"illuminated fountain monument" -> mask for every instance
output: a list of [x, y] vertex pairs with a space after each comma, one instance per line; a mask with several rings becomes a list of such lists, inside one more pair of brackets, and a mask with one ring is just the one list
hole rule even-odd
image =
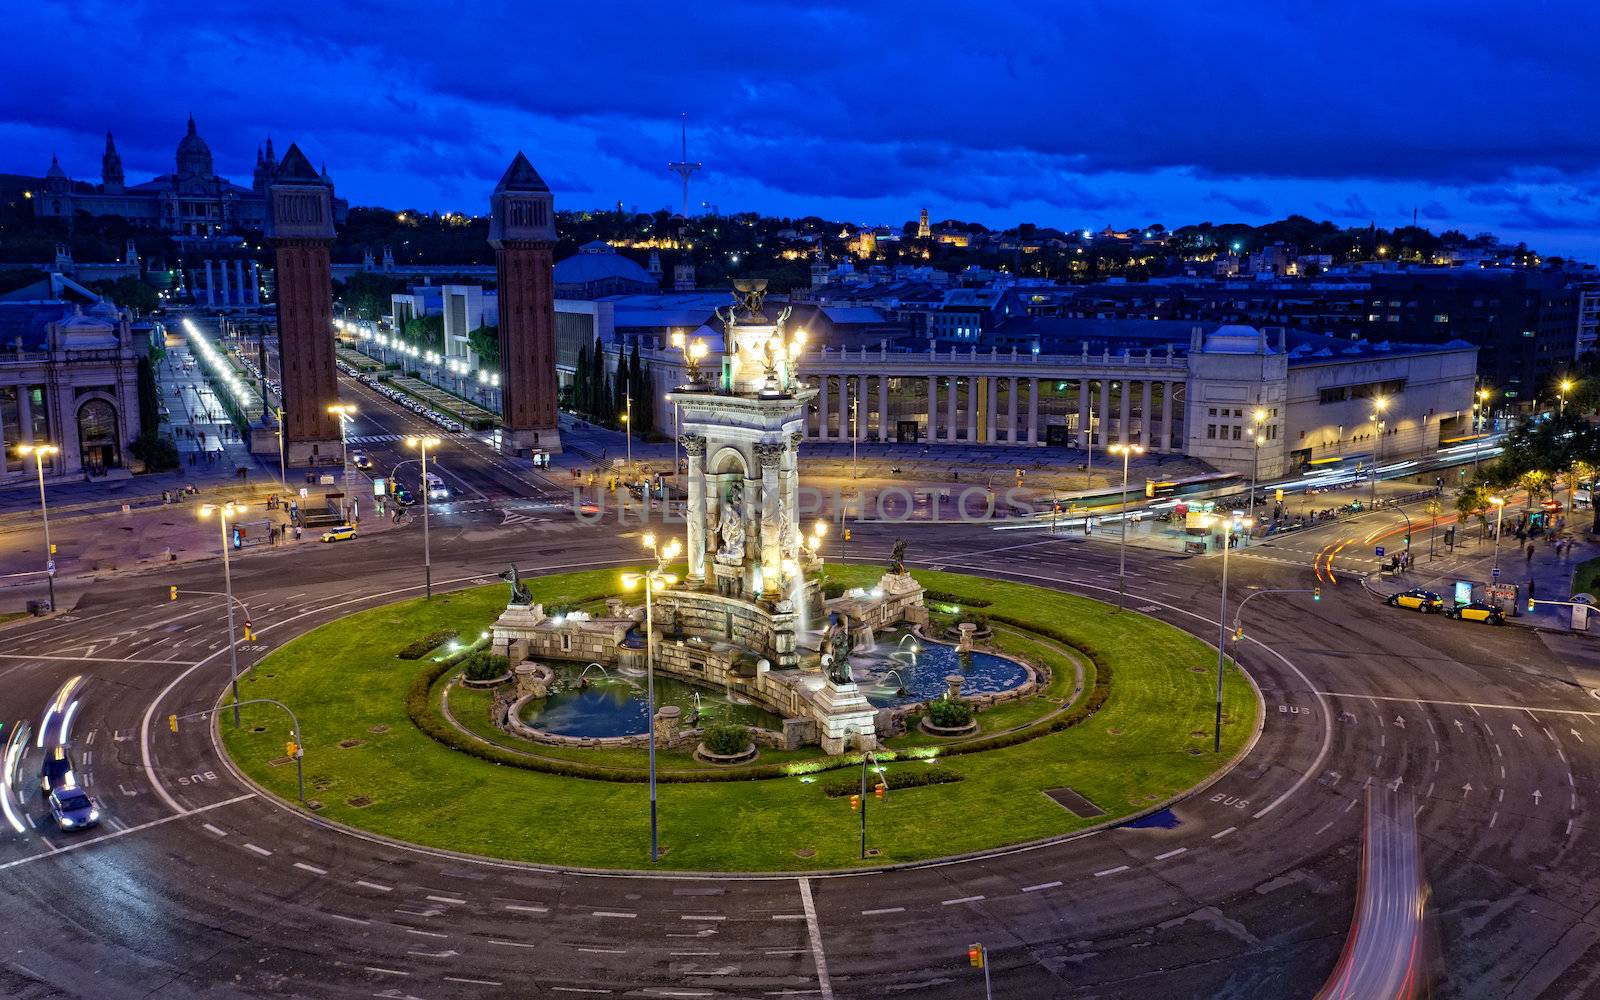
[[[875, 708], [852, 681], [847, 654], [865, 635], [896, 622], [925, 623], [920, 587], [903, 571], [887, 573], [877, 589], [822, 602], [820, 536], [805, 537], [800, 527], [798, 452], [807, 406], [818, 390], [801, 382], [794, 367], [806, 335], [787, 329], [788, 308], [769, 317], [764, 302], [765, 280], [736, 281], [735, 304], [723, 313], [724, 351], [716, 371], [702, 372], [703, 344], [684, 345], [689, 380], [668, 395], [679, 411], [688, 466], [685, 551], [687, 566], [682, 585], [653, 594], [657, 670], [741, 696], [783, 717], [785, 743], [818, 742], [830, 754], [876, 744]], [[624, 636], [643, 627], [635, 620], [587, 619], [576, 627], [596, 635], [559, 637], [572, 623], [556, 624], [537, 608], [510, 609], [495, 627], [496, 649], [540, 657], [604, 659], [592, 638], [618, 647], [611, 659], [629, 666], [636, 655]]]

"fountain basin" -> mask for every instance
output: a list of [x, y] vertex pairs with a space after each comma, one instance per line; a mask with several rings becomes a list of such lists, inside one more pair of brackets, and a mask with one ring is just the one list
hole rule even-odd
[[[578, 668], [557, 667], [555, 682], [546, 696], [522, 703], [520, 720], [531, 729], [557, 736], [596, 739], [636, 736], [648, 732], [646, 678], [642, 672], [612, 670], [608, 675], [589, 674], [587, 687], [580, 685]], [[730, 698], [725, 692], [667, 676], [658, 671], [654, 681], [657, 708], [676, 705], [687, 729], [714, 719], [781, 732], [783, 722], [777, 715], [747, 701]]]
[[875, 707], [888, 708], [924, 702], [942, 696], [947, 690], [946, 676], [957, 673], [963, 677], [963, 695], [969, 698], [1006, 693], [1020, 689], [1035, 679], [1029, 667], [1009, 658], [981, 651], [961, 653], [948, 644], [920, 639], [908, 631], [897, 630], [878, 635], [876, 651], [851, 653], [850, 660], [852, 673], [860, 690]]

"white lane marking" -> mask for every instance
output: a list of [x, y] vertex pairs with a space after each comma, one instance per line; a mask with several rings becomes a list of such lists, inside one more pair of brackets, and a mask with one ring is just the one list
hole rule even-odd
[[833, 992], [811, 889], [809, 879], [803, 878], [797, 880], [806, 919], [807, 927], [820, 994], [826, 1000], [833, 1000]]
[[57, 855], [87, 848], [111, 840], [194, 815], [254, 798], [254, 793], [247, 793], [236, 797], [132, 826], [86, 840], [76, 841], [59, 847], [52, 844], [49, 851], [0, 864], [0, 872]]
[[251, 843], [247, 842], [242, 846], [246, 849], [263, 857], [270, 857], [273, 853], [272, 851], [258, 846]]
[[328, 874], [327, 870], [301, 862], [294, 862], [293, 867], [315, 875], [324, 875]]
[[377, 891], [386, 892], [391, 892], [393, 887], [363, 880], [357, 880], [352, 884]]
[[980, 901], [986, 898], [984, 895], [971, 895], [952, 899], [942, 900], [941, 905], [947, 906], [956, 905]]
[[1315, 833], [1314, 836], [1318, 836], [1327, 831], [1332, 826], [1332, 822], [1329, 822], [1320, 827]]
[[1237, 827], [1230, 826], [1212, 835], [1210, 839], [1216, 840], [1224, 837], [1236, 831]]
[[[1523, 706], [1499, 703], [1475, 703], [1471, 702], [1427, 699], [1426, 704], [1473, 708], [1474, 712], [1478, 708], [1498, 709], [1527, 712], [1531, 715], [1533, 711]], [[1320, 690], [1315, 690], [1314, 693], [1330, 697], [1357, 698], [1365, 698], [1383, 701], [1394, 701], [1413, 702], [1417, 699], [1388, 696], [1377, 696]], [[1536, 711], [1552, 714], [1586, 716], [1591, 713], [1573, 709], [1551, 708], [1540, 708]]]
[[1102, 877], [1122, 872], [1128, 870], [1130, 866], [1124, 865], [1119, 866], [1094, 873], [1095, 877]]
[[334, 913], [324, 911], [326, 915], [332, 918], [360, 925], [370, 925], [370, 920]]
[[217, 836], [222, 837], [228, 836], [228, 832], [220, 828], [209, 823], [204, 823], [202, 827]]
[[803, 914], [775, 914], [770, 917], [771, 920], [776, 921], [805, 920], [807, 915]]
[[632, 919], [638, 917], [636, 912], [595, 910], [591, 914], [592, 916], [606, 918], [611, 918]]
[[905, 907], [891, 907], [887, 908], [868, 909], [860, 911], [863, 916], [885, 915], [890, 914], [905, 912]]
[[625, 954], [625, 949], [614, 949], [587, 947], [579, 947], [574, 950], [582, 953], [601, 954]]
[[714, 957], [720, 955], [720, 952], [714, 951], [674, 951], [669, 953], [669, 956], [676, 957]]
[[489, 943], [493, 945], [508, 947], [525, 948], [535, 948], [540, 946], [536, 943], [520, 942], [497, 939], [490, 939]]
[[608, 989], [555, 986], [551, 988], [553, 992], [573, 993], [584, 994], [609, 994], [614, 991]]
[[378, 967], [362, 966], [363, 969], [372, 973], [401, 976], [410, 976], [409, 972]]
[[444, 976], [441, 977], [444, 981], [475, 985], [500, 986], [504, 985], [503, 982], [477, 979]]
[[514, 904], [508, 904], [503, 907], [507, 911], [533, 913], [548, 913], [548, 907]]
[[685, 921], [724, 921], [727, 917], [720, 915], [702, 915], [686, 914], [680, 916], [680, 920]]
[[430, 901], [454, 905], [465, 905], [467, 901], [461, 898], [436, 895], [427, 895], [425, 898]]
[[1188, 850], [1186, 847], [1180, 847], [1175, 849], [1155, 856], [1155, 860], [1165, 860], [1184, 853]]
[[1063, 884], [1060, 880], [1023, 887], [1020, 892], [1027, 893], [1059, 887]]

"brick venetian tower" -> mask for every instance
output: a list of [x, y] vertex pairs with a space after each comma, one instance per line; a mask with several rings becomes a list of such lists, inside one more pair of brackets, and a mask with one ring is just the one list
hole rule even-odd
[[561, 449], [557, 418], [558, 386], [556, 381], [552, 249], [556, 239], [552, 193], [522, 153], [518, 153], [492, 193], [489, 241], [496, 254], [502, 398], [501, 450], [508, 455], [526, 456], [531, 452], [559, 453]]
[[334, 237], [332, 189], [294, 144], [275, 170], [269, 189], [266, 235], [274, 253], [279, 344], [281, 358], [286, 458], [291, 465], [340, 461], [340, 427], [327, 408], [338, 400], [332, 325], [330, 250]]

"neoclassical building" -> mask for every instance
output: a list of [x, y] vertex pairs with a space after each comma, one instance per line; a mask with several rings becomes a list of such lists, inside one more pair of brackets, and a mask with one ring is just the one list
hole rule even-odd
[[127, 316], [69, 280], [55, 276], [0, 298], [0, 447], [3, 451], [0, 486], [30, 482], [36, 473], [32, 462], [16, 450], [18, 444], [51, 443], [62, 450], [46, 464], [46, 476], [122, 475], [132, 461], [128, 448], [140, 432], [136, 363], [147, 347], [136, 341]]
[[[186, 132], [176, 147], [174, 171], [135, 185], [126, 184], [122, 161], [111, 133], [107, 132], [100, 185], [72, 180], [54, 156], [42, 187], [32, 199], [36, 216], [70, 218], [81, 212], [93, 216], [119, 216], [134, 223], [189, 237], [223, 236], [247, 230], [260, 231], [265, 224], [266, 188], [273, 178], [276, 162], [270, 137], [258, 151], [250, 188], [242, 187], [215, 173], [212, 154], [190, 115]], [[342, 222], [347, 213], [347, 202], [335, 198], [335, 221]], [[324, 168], [322, 179], [332, 184]]]

